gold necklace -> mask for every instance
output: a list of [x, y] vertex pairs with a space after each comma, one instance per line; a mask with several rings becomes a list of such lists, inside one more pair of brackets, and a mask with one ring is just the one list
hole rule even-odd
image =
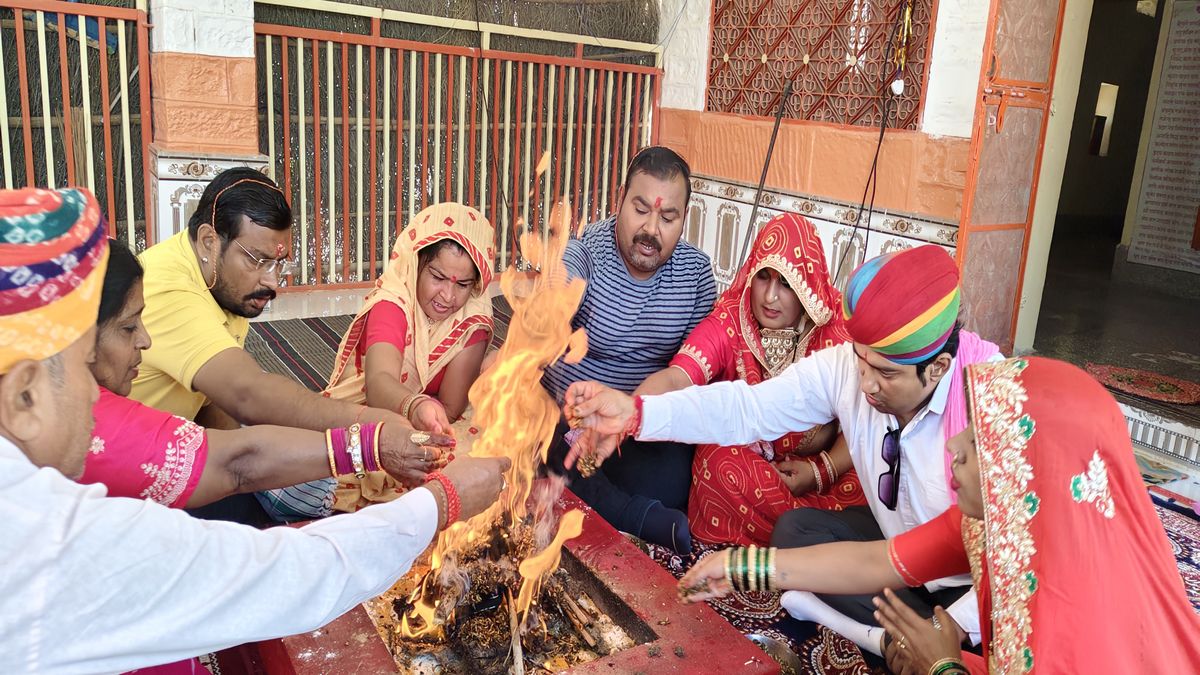
[[765, 360], [768, 371], [773, 375], [794, 360], [794, 354], [801, 334], [794, 328], [775, 329], [760, 328], [760, 337]]

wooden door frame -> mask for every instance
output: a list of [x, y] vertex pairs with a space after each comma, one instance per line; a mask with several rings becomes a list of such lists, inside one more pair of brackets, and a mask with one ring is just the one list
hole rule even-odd
[[[967, 166], [967, 178], [956, 246], [956, 259], [961, 271], [964, 267], [971, 231], [1023, 230], [1022, 250], [1010, 320], [1009, 337], [1010, 342], [1015, 340], [1036, 202], [1052, 102], [1067, 0], [1060, 0], [1046, 81], [1043, 88], [1040, 83], [992, 78], [989, 74], [995, 64], [994, 50], [1000, 3], [1007, 0], [991, 0], [980, 72]], [[987, 108], [993, 105], [998, 105], [998, 112], [1008, 107], [1042, 109], [1043, 113], [1034, 163], [1029, 200], [1024, 222], [977, 226], [970, 225], [976, 193], [981, 155], [987, 128]], [[1002, 127], [1002, 114], [997, 121], [998, 127]]]

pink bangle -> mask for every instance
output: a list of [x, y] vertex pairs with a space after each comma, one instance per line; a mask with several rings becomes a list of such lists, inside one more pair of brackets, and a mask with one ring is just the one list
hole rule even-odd
[[354, 473], [353, 463], [348, 450], [348, 442], [346, 436], [346, 430], [342, 428], [329, 429], [329, 438], [331, 442], [331, 453], [333, 458], [337, 477]]
[[442, 485], [447, 497], [448, 505], [446, 523], [448, 525], [457, 521], [461, 513], [461, 501], [456, 489], [451, 480], [443, 473], [439, 472], [435, 472], [428, 475], [429, 479], [438, 481]]
[[382, 426], [382, 423], [367, 423], [362, 425], [361, 434], [362, 456], [364, 467], [367, 472], [374, 472], [382, 470], [379, 458], [379, 450], [378, 446], [379, 434], [379, 430]]

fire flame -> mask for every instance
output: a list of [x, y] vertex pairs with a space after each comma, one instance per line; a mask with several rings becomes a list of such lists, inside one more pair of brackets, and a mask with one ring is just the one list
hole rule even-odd
[[[513, 462], [506, 476], [508, 489], [493, 506], [465, 523], [456, 523], [439, 536], [432, 554], [430, 575], [412, 592], [412, 612], [401, 617], [401, 633], [407, 637], [443, 637], [445, 625], [453, 620], [457, 602], [465, 595], [466, 575], [458, 567], [457, 556], [480, 539], [485, 539], [504, 518], [511, 527], [522, 523], [529, 514], [528, 503], [539, 464], [544, 464], [560, 413], [555, 402], [540, 384], [544, 368], [561, 358], [573, 363], [582, 358], [588, 345], [584, 332], [571, 330], [571, 320], [583, 296], [585, 284], [581, 279], [568, 280], [562, 257], [571, 229], [570, 205], [563, 200], [554, 206], [547, 222], [547, 235], [527, 232], [520, 237], [520, 248], [530, 271], [521, 271], [513, 264], [501, 275], [500, 286], [513, 311], [509, 330], [495, 364], [480, 376], [470, 391], [475, 425], [483, 431], [470, 450], [473, 456], [505, 456]], [[583, 514], [575, 509], [565, 515], [552, 542], [519, 564], [522, 583], [516, 609], [522, 627], [544, 579], [557, 568], [563, 543], [581, 532]], [[537, 531], [553, 531], [553, 510], [540, 502], [557, 497], [562, 487], [561, 481], [538, 497], [534, 515]], [[540, 174], [548, 164], [548, 154], [538, 164]]]

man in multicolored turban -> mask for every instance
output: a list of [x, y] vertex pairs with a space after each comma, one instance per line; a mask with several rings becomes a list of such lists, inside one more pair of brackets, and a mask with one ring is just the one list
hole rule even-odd
[[231, 523], [199, 521], [148, 500], [109, 498], [103, 485], [83, 486], [69, 479], [80, 474], [91, 449], [92, 407], [99, 391], [88, 367], [94, 357], [97, 314], [108, 257], [107, 233], [94, 198], [84, 190], [0, 190], [0, 520], [4, 530], [0, 542], [0, 673], [116, 672], [173, 662], [245, 642], [312, 631], [390, 586], [448, 523], [445, 492], [458, 494], [463, 520], [483, 510], [497, 498], [508, 459], [462, 457], [444, 469], [453, 489], [431, 485], [414, 489], [394, 501], [297, 529], [281, 528], [260, 531]]
[[[734, 445], [778, 437], [838, 420], [869, 505], [834, 511], [801, 508], [784, 514], [777, 521], [771, 541], [777, 547], [790, 548], [842, 540], [878, 540], [893, 537], [940, 515], [953, 502], [946, 440], [967, 426], [962, 370], [968, 364], [1001, 357], [996, 346], [961, 328], [959, 274], [953, 258], [942, 248], [930, 245], [893, 253], [865, 262], [849, 279], [842, 310], [853, 341], [817, 352], [770, 379], [753, 387], [741, 382], [726, 382], [634, 399], [593, 382], [576, 384], [567, 392], [565, 414], [601, 435], [631, 432], [639, 439]], [[871, 652], [881, 653], [883, 632], [875, 618], [871, 596], [826, 596], [789, 592], [780, 601], [794, 617], [827, 625]], [[969, 575], [942, 579], [898, 594], [914, 609], [928, 618], [938, 604], [949, 608], [963, 639], [979, 640], [979, 617]]]

